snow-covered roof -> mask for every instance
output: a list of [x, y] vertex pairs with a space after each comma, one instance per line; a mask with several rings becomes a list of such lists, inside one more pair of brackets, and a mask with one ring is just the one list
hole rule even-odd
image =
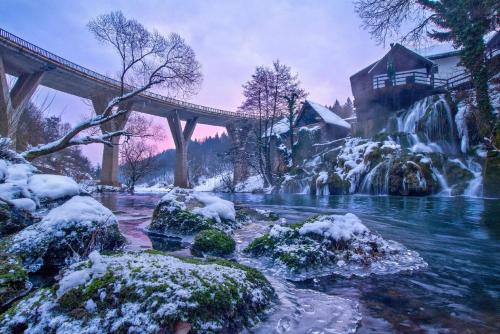
[[[285, 134], [289, 131], [290, 127], [288, 118], [284, 117], [273, 124], [272, 133], [272, 135], [281, 136], [279, 135]], [[263, 136], [263, 137], [267, 137], [271, 134], [271, 130], [269, 127], [266, 132]]]
[[456, 54], [459, 50], [456, 49], [452, 44], [453, 43], [438, 43], [429, 46], [416, 49], [414, 51], [419, 54], [423, 56], [431, 59], [434, 58], [439, 58], [443, 56], [452, 55]]
[[323, 120], [324, 122], [328, 124], [335, 125], [349, 129], [351, 129], [351, 125], [333, 112], [329, 109], [320, 104], [313, 102], [309, 100], [306, 100], [306, 104], [307, 102], [317, 113]]

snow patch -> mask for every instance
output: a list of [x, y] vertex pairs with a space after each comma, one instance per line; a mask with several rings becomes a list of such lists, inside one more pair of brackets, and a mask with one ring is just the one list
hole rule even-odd
[[336, 240], [350, 240], [355, 236], [369, 231], [367, 227], [361, 223], [361, 220], [355, 215], [351, 213], [348, 213], [344, 215], [337, 215], [323, 216], [319, 219], [311, 223], [304, 224], [299, 230], [300, 235], [305, 235], [310, 233], [319, 235]]
[[66, 176], [46, 174], [39, 174], [31, 176], [28, 182], [28, 186], [29, 190], [33, 192], [35, 196], [41, 199], [45, 199], [54, 200], [67, 197], [71, 197], [79, 194], [80, 190], [79, 185], [71, 178]]

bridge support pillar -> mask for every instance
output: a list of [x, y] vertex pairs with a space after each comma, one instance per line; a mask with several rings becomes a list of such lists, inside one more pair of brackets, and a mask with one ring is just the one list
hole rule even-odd
[[184, 188], [189, 188], [187, 154], [188, 146], [197, 123], [197, 116], [187, 121], [183, 130], [177, 111], [175, 113], [167, 117], [169, 126], [174, 142], [176, 149], [176, 159], [174, 179], [174, 186]]
[[226, 130], [230, 139], [232, 143], [233, 165], [233, 184], [234, 186], [239, 183], [246, 180], [249, 176], [250, 173], [248, 167], [248, 157], [246, 154], [247, 145], [250, 132], [251, 128], [251, 124], [247, 122], [239, 122], [237, 123], [231, 123], [226, 125]]
[[41, 71], [32, 73], [24, 73], [18, 77], [12, 89], [10, 89], [7, 80], [6, 73], [2, 57], [0, 56], [0, 136], [9, 137], [16, 148], [16, 138], [19, 122], [27, 102], [29, 101], [36, 90], [45, 72]]
[[[100, 178], [100, 185], [121, 186], [118, 178], [119, 174], [119, 147], [120, 137], [118, 136], [111, 139], [113, 146], [104, 145]], [[130, 112], [113, 119], [105, 123], [101, 124], [101, 132], [112, 132], [119, 131], [124, 129], [130, 113]], [[103, 113], [112, 97], [105, 95], [97, 96], [92, 98], [92, 102], [95, 112], [99, 115]], [[122, 109], [124, 108], [130, 111], [132, 107], [132, 103], [127, 103], [119, 107]]]

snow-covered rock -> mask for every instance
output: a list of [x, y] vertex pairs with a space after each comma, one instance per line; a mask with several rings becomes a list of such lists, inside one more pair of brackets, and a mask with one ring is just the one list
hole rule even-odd
[[25, 333], [92, 333], [96, 334], [113, 333], [170, 333], [181, 322], [191, 327], [193, 333], [236, 333], [252, 326], [269, 306], [274, 295], [274, 290], [264, 276], [256, 271], [233, 262], [219, 260], [205, 261], [176, 258], [155, 252], [142, 252], [108, 256], [101, 256], [95, 252], [91, 255], [90, 260], [74, 264], [62, 274], [62, 277], [55, 289], [43, 289], [25, 298], [9, 310], [0, 321], [0, 333], [15, 333], [19, 328], [23, 328]]
[[29, 280], [26, 272], [16, 257], [0, 255], [0, 308], [1, 308], [7, 305], [13, 300], [25, 294], [30, 290], [32, 285]]
[[93, 250], [113, 250], [121, 246], [124, 240], [119, 231], [116, 218], [111, 211], [89, 196], [74, 196], [62, 205], [53, 209], [39, 222], [25, 228], [8, 239], [7, 244], [3, 248], [4, 252], [20, 257], [25, 268], [30, 272], [35, 272], [43, 268], [59, 268], [72, 261], [79, 260]]
[[72, 197], [78, 195], [80, 192], [80, 186], [71, 178], [66, 176], [46, 174], [35, 174], [28, 179], [28, 189], [41, 201], [52, 201]]
[[161, 199], [153, 213], [152, 222], [149, 228], [151, 232], [166, 234], [172, 233], [177, 234], [193, 234], [199, 231], [210, 228], [215, 228], [227, 232], [231, 231], [238, 226], [234, 205], [231, 201], [224, 200], [212, 194], [193, 191], [188, 189], [174, 188]]
[[260, 192], [264, 191], [264, 181], [261, 175], [253, 175], [249, 177], [246, 180], [239, 183], [235, 186], [235, 192], [250, 193]]
[[0, 199], [0, 238], [17, 232], [28, 226], [40, 220], [32, 215], [32, 212], [21, 207], [25, 205], [20, 205], [19, 201], [24, 201], [22, 200], [32, 201], [28, 199], [20, 199], [9, 201]]
[[354, 214], [348, 213], [344, 215], [325, 215], [313, 217], [302, 223], [287, 225], [274, 225], [268, 233], [256, 239], [246, 248], [245, 252], [255, 257], [264, 257], [272, 260], [272, 267], [280, 274], [291, 280], [300, 280], [332, 274], [337, 274], [345, 276], [395, 273], [404, 270], [414, 270], [423, 268], [427, 265], [417, 253], [407, 249], [399, 243], [390, 240], [386, 241], [380, 236], [372, 232]]

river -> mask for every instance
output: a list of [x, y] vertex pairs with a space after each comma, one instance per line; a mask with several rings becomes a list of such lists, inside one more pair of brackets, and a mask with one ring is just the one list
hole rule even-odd
[[[303, 195], [220, 194], [221, 197], [257, 208], [272, 210], [291, 222], [299, 221], [315, 213], [354, 213], [360, 217], [365, 225], [385, 238], [394, 240], [419, 253], [429, 265], [427, 269], [415, 272], [347, 279], [333, 276], [296, 283], [289, 282], [270, 277], [281, 301], [282, 308], [269, 317], [268, 323], [255, 331], [259, 333], [270, 333], [270, 328], [276, 333], [332, 333], [355, 330], [360, 333], [500, 333], [500, 241], [500, 200], [459, 197], [424, 197], [420, 198], [384, 196], [332, 196], [318, 197]], [[96, 197], [117, 215], [121, 232], [126, 236], [132, 249], [152, 247], [188, 255], [189, 240], [165, 240], [156, 238], [150, 239], [144, 230], [151, 218], [152, 212], [162, 194], [142, 194], [130, 195], [107, 192]], [[268, 226], [250, 226], [235, 234], [239, 248], [264, 231]], [[354, 305], [359, 308], [357, 314], [341, 311]], [[361, 320], [356, 330], [355, 321], [360, 314]]]

